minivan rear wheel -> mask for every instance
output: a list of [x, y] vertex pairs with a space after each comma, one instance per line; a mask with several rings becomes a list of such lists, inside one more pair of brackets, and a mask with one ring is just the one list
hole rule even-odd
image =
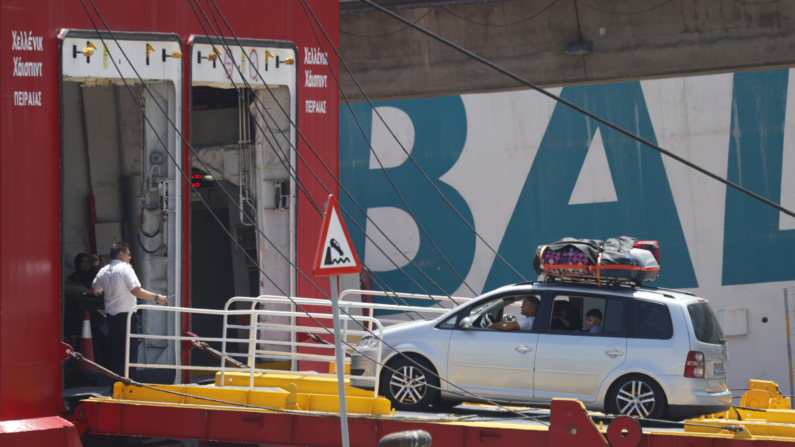
[[427, 362], [417, 359], [400, 358], [383, 369], [381, 389], [387, 399], [391, 401], [394, 409], [404, 411], [420, 411], [425, 409], [435, 401], [439, 392], [439, 381], [432, 368]]
[[638, 418], [659, 419], [663, 417], [667, 403], [664, 392], [657, 382], [646, 376], [636, 374], [623, 377], [613, 384], [607, 396], [607, 412], [614, 414], [619, 414]]

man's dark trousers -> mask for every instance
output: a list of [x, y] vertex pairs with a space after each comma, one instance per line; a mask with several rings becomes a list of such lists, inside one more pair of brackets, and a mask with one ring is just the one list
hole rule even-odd
[[[110, 361], [108, 367], [114, 372], [122, 376], [124, 375], [124, 354], [126, 346], [127, 326], [128, 312], [111, 315], [107, 315], [106, 319], [109, 329]], [[130, 350], [129, 363], [138, 363], [138, 348], [140, 339], [136, 338], [130, 338]], [[138, 313], [132, 315], [131, 320], [131, 334], [139, 334], [138, 327]], [[137, 368], [130, 367], [129, 374], [129, 378], [137, 381]]]

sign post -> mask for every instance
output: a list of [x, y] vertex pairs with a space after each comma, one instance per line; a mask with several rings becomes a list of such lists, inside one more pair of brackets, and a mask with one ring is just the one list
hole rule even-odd
[[361, 270], [361, 266], [346, 228], [340, 216], [339, 207], [334, 196], [329, 194], [328, 201], [322, 225], [320, 237], [313, 266], [313, 272], [315, 276], [329, 276], [330, 280], [334, 332], [335, 352], [338, 387], [342, 441], [343, 447], [349, 447], [349, 440], [345, 391], [345, 353], [342, 349], [340, 325], [338, 279], [337, 275], [359, 273]]

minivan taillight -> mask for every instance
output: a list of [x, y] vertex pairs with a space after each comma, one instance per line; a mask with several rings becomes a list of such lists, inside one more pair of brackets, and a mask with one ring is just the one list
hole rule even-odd
[[691, 351], [688, 354], [685, 368], [684, 377], [695, 378], [705, 378], [705, 358], [703, 352]]

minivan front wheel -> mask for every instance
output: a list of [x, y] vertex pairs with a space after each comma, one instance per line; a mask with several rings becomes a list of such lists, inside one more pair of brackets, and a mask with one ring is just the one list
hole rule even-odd
[[436, 398], [438, 394], [439, 380], [434, 374], [432, 367], [422, 360], [413, 361], [407, 358], [400, 358], [385, 368], [381, 385], [381, 390], [396, 410], [407, 411], [417, 411], [426, 409]]
[[613, 414], [619, 414], [639, 418], [659, 419], [663, 417], [665, 411], [666, 399], [663, 390], [655, 381], [648, 377], [641, 375], [631, 375], [620, 379], [612, 386], [608, 394], [607, 411]]

